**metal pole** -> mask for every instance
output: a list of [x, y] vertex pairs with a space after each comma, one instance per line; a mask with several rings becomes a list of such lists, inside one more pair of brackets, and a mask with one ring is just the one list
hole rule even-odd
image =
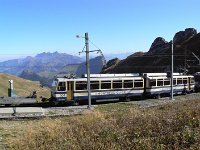
[[186, 74], [186, 60], [187, 62], [186, 57], [186, 51], [187, 53], [185, 46], [184, 49], [184, 74]]
[[173, 95], [173, 74], [174, 70], [173, 72], [174, 67], [173, 56], [173, 41], [172, 39], [171, 51], [172, 55], [171, 53], [171, 100], [174, 100]]
[[8, 92], [9, 90], [8, 95], [9, 97], [13, 97], [14, 94], [13, 93], [14, 88], [13, 87], [13, 80], [9, 80], [9, 88]]
[[89, 42], [88, 33], [85, 33], [85, 38], [86, 52], [86, 66], [87, 70], [86, 68], [87, 72], [87, 83], [88, 97], [88, 107], [90, 110], [91, 106], [91, 98], [90, 83], [90, 70], [89, 55], [89, 44], [88, 40]]

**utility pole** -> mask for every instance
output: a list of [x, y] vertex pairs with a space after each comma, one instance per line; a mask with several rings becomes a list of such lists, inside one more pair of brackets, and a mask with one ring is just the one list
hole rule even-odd
[[173, 95], [173, 75], [174, 69], [173, 71], [174, 67], [173, 56], [173, 41], [172, 39], [171, 51], [172, 55], [171, 53], [171, 100], [174, 100]]
[[[89, 53], [91, 52], [95, 52], [100, 53], [104, 60], [103, 59], [104, 63], [105, 66], [106, 61], [104, 56], [101, 50], [100, 49], [96, 50], [89, 50], [89, 41], [88, 32], [87, 34], [86, 32], [84, 37], [78, 35], [75, 37], [80, 38], [84, 38], [85, 40], [85, 45], [82, 51], [80, 52], [79, 53], [79, 54], [85, 52], [86, 54], [86, 65], [87, 79], [87, 83], [88, 99], [88, 109], [91, 109], [91, 95], [90, 80], [90, 62]], [[83, 50], [86, 48], [86, 51]]]
[[90, 68], [89, 55], [89, 51], [90, 53], [89, 48], [89, 40], [88, 33], [85, 33], [85, 39], [86, 53], [86, 66], [87, 70], [86, 68], [87, 72], [87, 83], [88, 97], [88, 108], [91, 109], [91, 97], [90, 82]]
[[187, 50], [188, 49], [184, 48], [184, 74], [188, 73], [187, 72], [186, 68], [187, 60], [186, 58]]

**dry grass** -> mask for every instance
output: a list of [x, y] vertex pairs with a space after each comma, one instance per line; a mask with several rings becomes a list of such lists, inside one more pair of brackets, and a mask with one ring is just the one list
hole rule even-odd
[[8, 81], [11, 80], [15, 81], [14, 82], [14, 88], [16, 95], [21, 96], [28, 96], [33, 92], [31, 91], [36, 90], [38, 94], [38, 97], [42, 96], [45, 97], [49, 98], [50, 96], [50, 89], [45, 87], [43, 88], [41, 88], [39, 82], [35, 81], [26, 80], [15, 76], [6, 74], [4, 73], [0, 73], [0, 96], [8, 96], [8, 91], [9, 85]]
[[199, 149], [200, 145], [200, 100], [188, 101], [146, 109], [133, 108], [126, 111], [122, 111], [107, 113], [96, 111], [87, 114], [83, 116], [70, 117], [66, 118], [50, 119], [41, 120], [34, 124], [30, 124], [26, 129], [23, 134], [20, 135], [7, 141], [10, 149], [20, 149], [27, 150], [32, 149], [53, 150], [58, 149], [62, 150], [64, 149], [68, 150], [95, 149], [142, 149], [195, 149]]

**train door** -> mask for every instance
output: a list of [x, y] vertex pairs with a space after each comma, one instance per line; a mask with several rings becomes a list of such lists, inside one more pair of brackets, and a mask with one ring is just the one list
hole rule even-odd
[[74, 94], [74, 82], [72, 81], [68, 81], [67, 84], [67, 100], [73, 100]]
[[188, 81], [188, 91], [192, 90], [191, 89], [191, 78], [189, 76]]

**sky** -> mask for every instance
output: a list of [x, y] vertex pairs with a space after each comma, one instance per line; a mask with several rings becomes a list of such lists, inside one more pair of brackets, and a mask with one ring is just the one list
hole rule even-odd
[[0, 0], [0, 60], [3, 59], [18, 57], [33, 55], [44, 52], [54, 52], [56, 51], [76, 55], [84, 48], [84, 38], [76, 38], [76, 35], [84, 36], [87, 31], [91, 42], [89, 44], [90, 50], [94, 50], [100, 48], [104, 54], [113, 53], [126, 53], [140, 51], [148, 51], [152, 43], [156, 37], [162, 37], [169, 41], [173, 38], [174, 34], [179, 31], [185, 30], [185, 28], [196, 28], [198, 32], [200, 29], [200, 21], [199, 17], [200, 11], [199, 7], [200, 5], [200, 0]]

